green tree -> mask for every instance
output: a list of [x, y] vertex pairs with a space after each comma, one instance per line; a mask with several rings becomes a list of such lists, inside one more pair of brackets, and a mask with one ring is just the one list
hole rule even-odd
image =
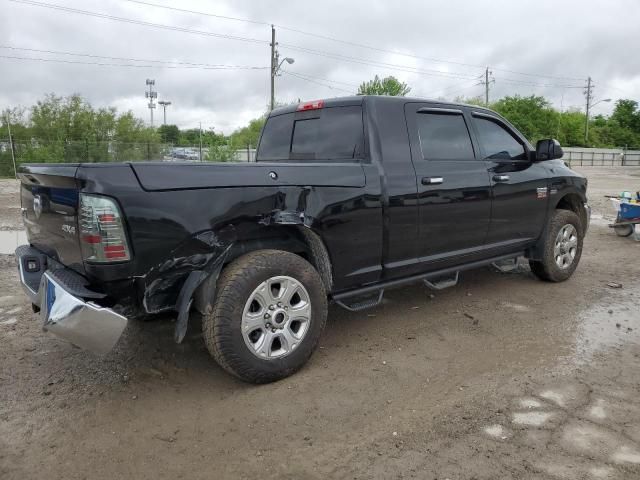
[[0, 140], [8, 140], [9, 136], [9, 127], [8, 123], [9, 121], [12, 136], [17, 139], [29, 138], [31, 134], [26, 117], [26, 109], [21, 107], [16, 107], [12, 108], [7, 108], [0, 113]]
[[412, 90], [406, 83], [398, 81], [394, 76], [390, 76], [380, 79], [377, 75], [371, 80], [363, 83], [359, 86], [357, 94], [360, 95], [375, 95], [398, 96], [405, 96]]
[[502, 98], [491, 105], [491, 108], [505, 117], [534, 144], [537, 140], [554, 137], [557, 133], [558, 117], [559, 113], [551, 107], [551, 105], [544, 97], [532, 95], [527, 97], [523, 97], [516, 95]]
[[610, 120], [622, 128], [637, 132], [640, 132], [640, 112], [638, 109], [638, 102], [627, 99], [619, 99], [616, 103], [614, 111], [610, 117]]
[[191, 128], [193, 129], [180, 130], [180, 132], [178, 144], [182, 146], [192, 146], [199, 145], [201, 140], [203, 145], [219, 145], [227, 143], [226, 137], [222, 134], [217, 134], [213, 128], [208, 129], [201, 132], [199, 128]]
[[259, 137], [265, 122], [267, 116], [263, 116], [252, 120], [251, 120], [248, 125], [234, 131], [230, 136], [231, 145], [237, 149], [251, 147], [256, 148], [258, 143]]
[[180, 132], [179, 128], [175, 125], [163, 125], [158, 128], [158, 133], [160, 136], [162, 142], [166, 143], [170, 143], [175, 145], [178, 144], [180, 136]]
[[218, 162], [227, 162], [235, 160], [235, 149], [228, 144], [209, 145], [207, 154], [205, 158], [207, 161]]
[[626, 99], [617, 100], [613, 113], [609, 118], [599, 117], [594, 118], [590, 123], [590, 136], [589, 140], [592, 145], [602, 145], [619, 147], [624, 146], [636, 147], [640, 146], [640, 113], [637, 101]]
[[584, 130], [586, 117], [584, 113], [579, 111], [566, 111], [559, 114], [556, 128], [556, 132], [552, 137], [558, 139], [562, 145], [569, 146], [584, 146]]

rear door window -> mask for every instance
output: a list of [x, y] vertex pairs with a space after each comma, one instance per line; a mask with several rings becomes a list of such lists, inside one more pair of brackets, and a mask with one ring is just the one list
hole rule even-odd
[[269, 118], [263, 130], [257, 154], [257, 159], [272, 160], [285, 160], [289, 158], [290, 147], [293, 122], [293, 114], [286, 114]]
[[287, 160], [349, 161], [361, 158], [363, 153], [363, 131], [362, 108], [358, 106], [345, 106], [343, 107], [333, 107], [307, 112], [285, 114], [269, 118], [264, 130], [257, 157], [257, 161]]
[[474, 152], [470, 136], [462, 113], [453, 113], [417, 112], [417, 125], [422, 155], [425, 160], [474, 160]]

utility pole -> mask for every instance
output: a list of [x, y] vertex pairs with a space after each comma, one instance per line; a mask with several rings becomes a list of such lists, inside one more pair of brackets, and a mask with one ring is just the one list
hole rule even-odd
[[489, 69], [490, 68], [486, 67], [485, 74], [485, 106], [489, 106]]
[[274, 110], [275, 102], [275, 78], [276, 74], [277, 58], [275, 36], [275, 29], [274, 25], [271, 25], [271, 56], [270, 79], [270, 111]]
[[587, 80], [587, 84], [586, 88], [584, 92], [586, 99], [586, 110], [585, 131], [584, 138], [585, 142], [585, 146], [588, 146], [589, 121], [591, 102], [593, 99], [593, 90], [594, 86], [593, 86], [591, 77], [589, 76]]
[[484, 85], [485, 89], [485, 106], [489, 106], [489, 98], [490, 84], [495, 83], [495, 79], [492, 78], [492, 71], [489, 70], [489, 67], [486, 67], [484, 75], [479, 77], [479, 82], [475, 85]]
[[10, 146], [12, 157], [15, 178], [17, 179], [17, 172], [15, 156], [15, 149], [12, 134], [11, 136], [10, 121], [10, 115], [8, 111], [7, 112], [7, 118], [6, 118], [9, 137]]
[[201, 163], [202, 161], [202, 129], [201, 122], [199, 122], [199, 159]]
[[150, 110], [150, 126], [153, 127], [153, 111], [156, 107], [154, 100], [157, 96], [157, 92], [153, 90], [155, 83], [155, 79], [146, 79], [146, 84], [149, 88], [149, 90], [145, 92], [145, 98], [149, 99], [148, 107]]
[[492, 77], [492, 71], [490, 71], [488, 65], [485, 70], [484, 81], [481, 81], [481, 84], [484, 84], [485, 88], [485, 106], [489, 107], [489, 97], [490, 85], [491, 83], [495, 83], [495, 81]]
[[163, 125], [166, 125], [166, 108], [172, 104], [172, 102], [171, 101], [167, 101], [161, 100], [162, 101], [158, 101], [158, 104], [162, 106], [163, 110]]

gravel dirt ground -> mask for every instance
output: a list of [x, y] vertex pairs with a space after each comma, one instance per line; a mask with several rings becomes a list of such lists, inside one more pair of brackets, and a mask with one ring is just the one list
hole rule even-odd
[[[640, 169], [582, 168], [589, 178], [591, 200], [596, 214], [587, 238], [580, 267], [570, 280], [559, 285], [536, 281], [524, 264], [511, 274], [484, 269], [464, 274], [458, 287], [434, 293], [419, 285], [388, 292], [383, 306], [360, 313], [348, 313], [333, 305], [320, 348], [304, 369], [291, 378], [265, 386], [246, 385], [226, 375], [207, 354], [196, 325], [182, 345], [173, 345], [171, 317], [130, 325], [115, 350], [102, 360], [42, 332], [19, 287], [13, 255], [0, 256], [0, 479], [48, 478], [53, 479], [147, 478], [162, 479], [290, 478], [295, 479], [345, 478], [494, 479], [640, 479], [640, 242], [616, 236], [605, 224], [614, 212], [602, 195], [640, 188]], [[19, 220], [15, 181], [0, 183], [0, 224], [14, 227]], [[621, 283], [622, 288], [610, 288], [609, 282]]]

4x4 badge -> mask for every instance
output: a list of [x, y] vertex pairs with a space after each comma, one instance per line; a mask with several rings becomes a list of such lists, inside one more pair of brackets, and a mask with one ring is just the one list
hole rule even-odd
[[539, 187], [541, 188], [537, 188], [537, 197], [538, 199], [542, 199], [547, 198], [548, 188], [546, 187]]

